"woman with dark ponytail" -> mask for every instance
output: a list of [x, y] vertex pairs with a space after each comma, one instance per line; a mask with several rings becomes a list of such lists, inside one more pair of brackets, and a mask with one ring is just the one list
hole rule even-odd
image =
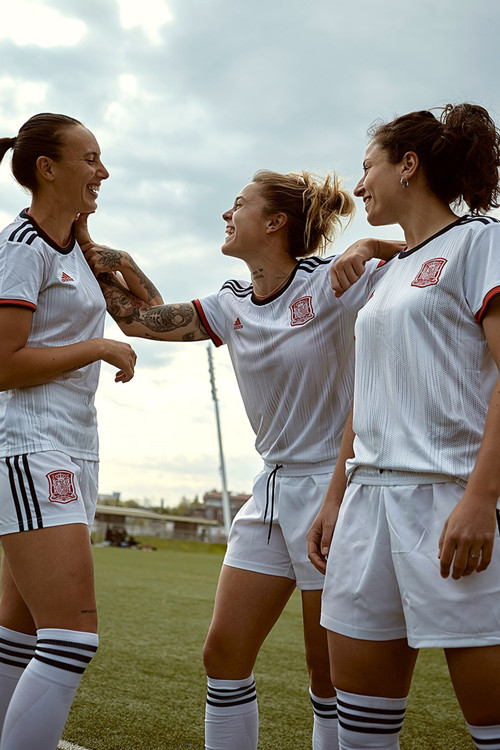
[[[367, 298], [372, 278], [379, 273], [373, 261], [364, 281], [340, 299], [335, 298], [329, 278], [334, 268], [340, 277], [351, 276], [350, 261], [338, 256], [321, 258], [343, 221], [351, 217], [355, 202], [334, 174], [318, 177], [306, 172], [282, 174], [262, 169], [240, 192], [231, 207], [223, 213], [227, 236], [221, 252], [246, 262], [252, 281], [230, 280], [217, 293], [189, 303], [148, 306], [136, 298], [109, 270], [131, 270], [130, 255], [87, 242], [81, 246], [100, 283], [111, 315], [127, 335], [170, 341], [211, 341], [217, 346], [227, 344], [248, 417], [256, 434], [256, 447], [265, 462], [254, 482], [253, 495], [234, 519], [217, 590], [214, 613], [204, 649], [204, 661], [208, 679], [205, 741], [207, 750], [257, 750], [258, 714], [253, 668], [261, 646], [296, 587], [301, 591], [310, 693], [314, 713], [313, 750], [334, 750], [337, 746], [336, 697], [330, 680], [326, 634], [319, 621], [323, 577], [307, 560], [306, 533], [323, 500], [337, 456], [344, 423], [351, 406], [353, 365], [353, 326], [357, 311]], [[358, 258], [379, 244], [375, 240], [352, 248], [352, 263]], [[381, 243], [382, 251], [394, 254], [402, 243]]]
[[116, 381], [126, 382], [134, 376], [135, 354], [128, 344], [103, 338], [105, 307], [97, 284], [74, 237], [71, 227], [78, 212], [96, 211], [99, 186], [108, 177], [96, 139], [79, 121], [64, 115], [44, 113], [27, 120], [15, 138], [0, 138], [0, 162], [12, 148], [12, 170], [17, 182], [31, 194], [30, 204], [0, 234], [0, 533], [2, 548], [0, 615], [0, 750], [55, 750], [82, 675], [98, 647], [97, 620], [90, 535], [97, 499], [98, 442], [94, 399], [101, 359], [117, 367]]
[[[443, 108], [438, 118], [431, 111], [416, 111], [373, 129], [355, 195], [362, 198], [370, 225], [401, 224], [408, 246], [391, 261], [366, 306], [359, 313], [356, 325], [356, 369], [352, 432], [344, 438], [343, 449], [348, 460], [339, 461], [322, 508], [309, 533], [309, 556], [319, 570], [326, 570], [321, 622], [328, 630], [333, 680], [338, 693], [340, 749], [399, 748], [399, 736], [418, 648], [443, 647], [454, 688], [476, 748], [500, 749], [500, 546], [497, 505], [500, 494], [500, 222], [483, 213], [499, 205], [500, 135], [486, 109], [468, 103]], [[347, 468], [348, 486], [344, 494], [340, 480]]]

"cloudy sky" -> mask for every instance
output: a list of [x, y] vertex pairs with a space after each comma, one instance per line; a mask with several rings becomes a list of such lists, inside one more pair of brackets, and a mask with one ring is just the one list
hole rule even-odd
[[[413, 110], [469, 100], [484, 105], [500, 123], [499, 53], [500, 3], [496, 0], [355, 0], [102, 0], [16, 0], [3, 6], [0, 27], [0, 136], [13, 136], [30, 115], [43, 111], [63, 112], [81, 120], [95, 133], [111, 176], [101, 189], [98, 212], [92, 219], [91, 231], [96, 240], [131, 252], [170, 302], [187, 301], [216, 291], [227, 278], [248, 278], [244, 264], [219, 254], [225, 231], [221, 213], [257, 169], [338, 171], [352, 190], [359, 176], [369, 124]], [[123, 498], [154, 504], [176, 505], [182, 496], [193, 497], [221, 484], [214, 409], [210, 391], [206, 343], [173, 344], [134, 340], [139, 365], [132, 383], [115, 385], [113, 369], [103, 366], [98, 402], [101, 443], [101, 492], [121, 491]], [[225, 350], [213, 350], [229, 490], [251, 491], [251, 478], [260, 465]], [[0, 167], [0, 220], [3, 226], [29, 201], [12, 180], [7, 162]], [[339, 252], [360, 236], [401, 237], [398, 228], [369, 229], [360, 206], [355, 221], [336, 244]], [[111, 319], [105, 335], [122, 338]]]

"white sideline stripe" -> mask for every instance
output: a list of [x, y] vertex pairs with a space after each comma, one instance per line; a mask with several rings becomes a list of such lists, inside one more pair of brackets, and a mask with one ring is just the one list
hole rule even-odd
[[58, 746], [57, 750], [88, 750], [88, 749], [78, 745], [62, 740], [61, 740], [58, 745]]

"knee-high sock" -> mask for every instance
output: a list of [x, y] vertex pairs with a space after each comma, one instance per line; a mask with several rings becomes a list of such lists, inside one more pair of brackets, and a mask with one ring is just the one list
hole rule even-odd
[[383, 748], [383, 750], [399, 750], [399, 736], [405, 714], [407, 698], [389, 698], [358, 695], [337, 690], [337, 701], [339, 721], [339, 750], [362, 750], [376, 748]]
[[20, 748], [37, 748], [37, 750], [55, 750], [63, 730], [77, 687], [88, 664], [97, 650], [98, 634], [52, 628], [38, 630], [35, 654], [19, 680], [10, 702], [5, 719], [0, 744], [0, 750], [20, 750]]
[[0, 625], [0, 733], [11, 697], [24, 670], [34, 655], [36, 643], [36, 636], [15, 631]]
[[227, 680], [207, 678], [208, 687], [205, 720], [205, 750], [256, 750], [258, 738], [258, 710], [255, 683], [252, 674], [248, 678], [241, 680]]
[[312, 750], [338, 750], [338, 731], [337, 700], [336, 696], [325, 698], [318, 697], [309, 689], [310, 696], [313, 707], [314, 720], [313, 731]]
[[475, 745], [478, 750], [500, 750], [500, 725], [486, 726], [475, 726], [467, 724], [470, 733]]

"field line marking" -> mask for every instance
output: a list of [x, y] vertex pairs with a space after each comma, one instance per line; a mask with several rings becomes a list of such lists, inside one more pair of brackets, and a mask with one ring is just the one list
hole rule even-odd
[[88, 750], [88, 749], [78, 745], [62, 740], [60, 740], [57, 750]]

